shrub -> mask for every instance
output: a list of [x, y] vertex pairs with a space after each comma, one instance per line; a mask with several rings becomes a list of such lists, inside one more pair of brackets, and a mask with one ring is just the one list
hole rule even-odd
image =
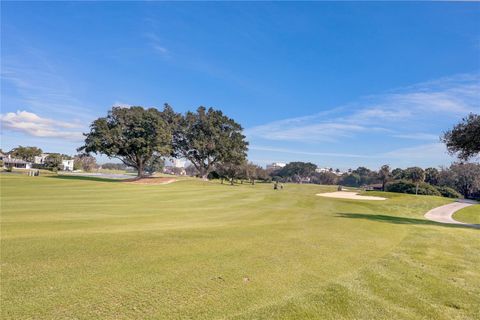
[[449, 187], [443, 186], [444, 187], [437, 186], [435, 187], [438, 191], [443, 197], [454, 198], [462, 198], [462, 196], [460, 193], [453, 189]]
[[[412, 194], [415, 194], [416, 185], [413, 182], [404, 180], [400, 180], [391, 182], [386, 185], [386, 191], [392, 192]], [[426, 183], [419, 183], [418, 194], [421, 195], [428, 195], [441, 196], [441, 193], [434, 187]]]

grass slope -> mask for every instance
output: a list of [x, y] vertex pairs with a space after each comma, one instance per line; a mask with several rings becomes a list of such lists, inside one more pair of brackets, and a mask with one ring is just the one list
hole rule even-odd
[[480, 205], [473, 205], [468, 207], [467, 207], [460, 210], [455, 213], [454, 212], [453, 218], [458, 221], [468, 223], [476, 224], [480, 224]]
[[184, 180], [169, 185], [147, 186], [102, 181], [96, 178], [70, 177], [33, 177], [5, 175], [1, 178], [1, 314], [3, 319], [93, 319], [169, 318], [224, 319], [475, 319], [480, 313], [480, 238], [478, 230], [440, 224], [422, 219], [429, 209], [449, 202], [444, 198], [382, 193], [389, 200], [376, 202], [321, 198], [314, 194], [336, 189], [311, 185], [286, 185], [284, 190], [275, 191], [267, 184], [229, 186], [205, 182]]

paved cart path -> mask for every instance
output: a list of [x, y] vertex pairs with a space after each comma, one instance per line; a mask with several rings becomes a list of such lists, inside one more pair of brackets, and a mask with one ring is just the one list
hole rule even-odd
[[429, 211], [424, 215], [426, 219], [437, 222], [442, 223], [451, 224], [455, 224], [469, 226], [476, 228], [480, 228], [480, 224], [470, 224], [461, 222], [456, 220], [452, 217], [455, 212], [459, 210], [472, 205], [476, 203], [473, 202], [463, 201], [456, 202], [441, 206], [433, 209]]

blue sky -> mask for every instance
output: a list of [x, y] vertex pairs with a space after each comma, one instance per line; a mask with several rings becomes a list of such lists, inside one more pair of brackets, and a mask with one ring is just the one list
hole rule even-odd
[[44, 3], [2, 2], [1, 23], [1, 145], [5, 151], [17, 145], [37, 145], [50, 152], [74, 153], [91, 121], [106, 114], [111, 105], [162, 106], [166, 101], [180, 112], [196, 109], [200, 105], [217, 107], [243, 125], [250, 144], [249, 159], [261, 165], [275, 161], [310, 161], [320, 165], [343, 169], [364, 165], [374, 169], [386, 163], [396, 167], [448, 165], [453, 160], [439, 141], [439, 135], [470, 112], [480, 112], [480, 3], [266, 3], [220, 3], [98, 2]]

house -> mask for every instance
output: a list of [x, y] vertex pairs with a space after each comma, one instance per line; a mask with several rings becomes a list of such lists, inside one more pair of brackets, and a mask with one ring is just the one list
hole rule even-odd
[[62, 160], [61, 170], [66, 171], [73, 171], [74, 169], [74, 160], [72, 159], [66, 159]]
[[[62, 163], [61, 164], [60, 169], [64, 171], [73, 171], [74, 169], [74, 160], [72, 159], [62, 159]], [[51, 154], [49, 153], [43, 153], [39, 156], [35, 156], [34, 159], [34, 163], [40, 165], [44, 165], [45, 163], [45, 159]]]
[[286, 164], [281, 162], [274, 162], [274, 163], [267, 165], [266, 168], [268, 170], [275, 170], [280, 169], [286, 166]]
[[8, 158], [4, 158], [3, 161], [4, 167], [9, 167], [23, 169], [31, 169], [31, 163], [23, 160], [21, 159], [17, 159], [9, 157]]
[[2, 153], [0, 153], [0, 160], [3, 161], [3, 167], [9, 167], [23, 169], [31, 169], [31, 163], [23, 160], [21, 159], [12, 158], [11, 155], [7, 155]]
[[35, 156], [34, 159], [34, 163], [37, 164], [45, 164], [45, 160], [49, 154], [50, 153], [43, 153], [39, 156]]

